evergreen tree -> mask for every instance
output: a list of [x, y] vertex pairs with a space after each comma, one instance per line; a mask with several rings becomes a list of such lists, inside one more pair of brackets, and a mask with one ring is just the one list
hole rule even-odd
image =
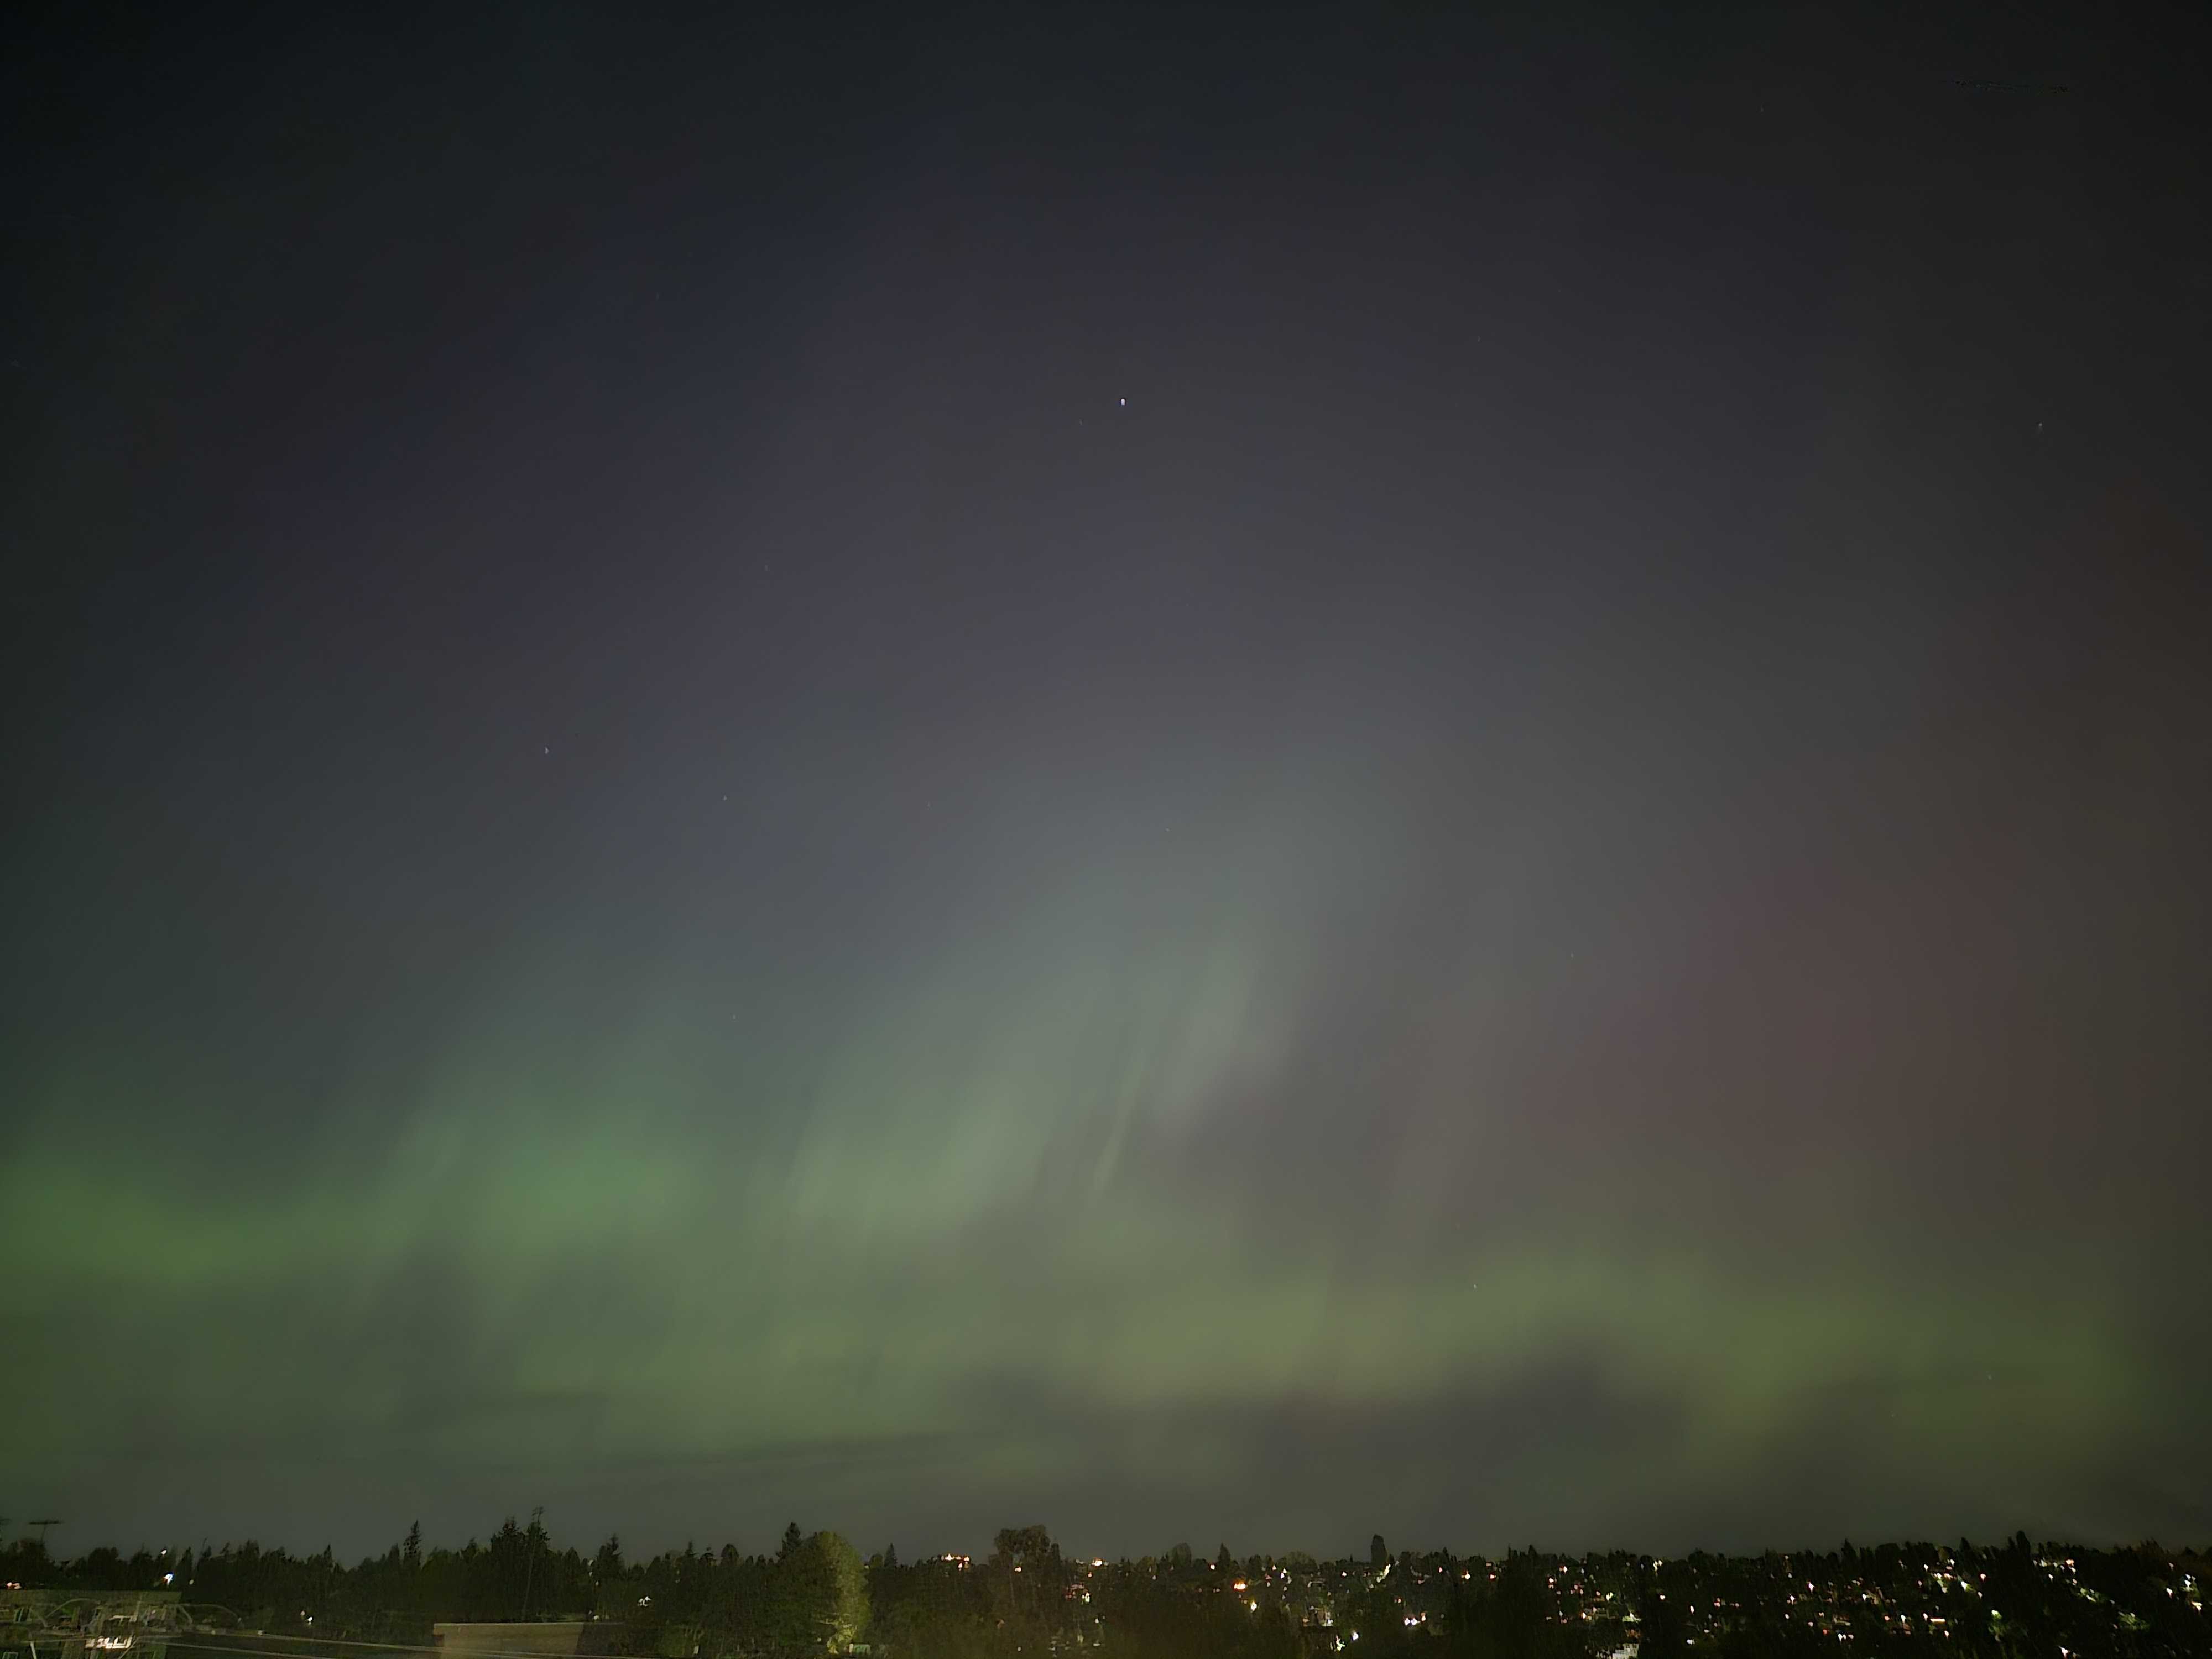
[[870, 1617], [870, 1601], [864, 1566], [854, 1547], [839, 1534], [824, 1530], [806, 1541], [816, 1603], [811, 1611], [811, 1623], [817, 1636], [833, 1653], [847, 1650], [866, 1632]]

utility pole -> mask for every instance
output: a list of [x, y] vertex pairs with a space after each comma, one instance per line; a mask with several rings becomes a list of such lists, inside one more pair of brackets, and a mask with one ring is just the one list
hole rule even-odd
[[543, 1504], [533, 1507], [530, 1526], [526, 1536], [527, 1556], [525, 1591], [522, 1605], [522, 1617], [526, 1620], [529, 1620], [531, 1597], [534, 1579], [535, 1560], [543, 1531]]
[[52, 1526], [64, 1523], [60, 1518], [54, 1517], [27, 1520], [25, 1524], [28, 1526], [35, 1526], [40, 1529], [38, 1541], [42, 1552], [46, 1546], [46, 1529]]

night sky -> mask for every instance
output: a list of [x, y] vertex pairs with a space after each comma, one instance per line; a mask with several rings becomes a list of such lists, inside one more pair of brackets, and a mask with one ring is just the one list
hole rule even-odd
[[450, 1543], [540, 1503], [562, 1540], [769, 1544], [788, 1517], [915, 1553], [1040, 1520], [1080, 1553], [1234, 1548], [1778, 1547], [1899, 1536], [2212, 1536], [2211, 1095], [2212, 315], [2201, 21], [2013, 9], [1470, 9], [683, 12], [550, 5], [54, 15], [6, 26], [5, 851], [0, 990], [0, 1510], [65, 1518], [55, 1549], [234, 1538], [380, 1550], [415, 1519]]

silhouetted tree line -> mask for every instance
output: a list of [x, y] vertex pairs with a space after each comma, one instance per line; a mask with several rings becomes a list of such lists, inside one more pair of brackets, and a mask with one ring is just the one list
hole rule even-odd
[[1641, 1659], [1814, 1655], [1945, 1655], [1947, 1659], [2146, 1659], [2212, 1653], [2212, 1628], [2201, 1607], [2208, 1563], [2201, 1553], [2033, 1547], [2023, 1534], [1995, 1547], [1887, 1544], [1866, 1551], [1656, 1559], [1620, 1553], [1570, 1559], [1519, 1550], [1496, 1562], [1443, 1552], [1390, 1557], [1377, 1536], [1364, 1560], [1197, 1554], [1188, 1545], [1115, 1564], [1071, 1563], [1042, 1526], [1003, 1529], [986, 1560], [902, 1559], [893, 1547], [866, 1562], [838, 1534], [787, 1528], [773, 1554], [686, 1547], [632, 1563], [612, 1537], [590, 1555], [555, 1547], [537, 1516], [459, 1548], [424, 1548], [418, 1527], [384, 1553], [345, 1566], [328, 1549], [305, 1558], [248, 1543], [181, 1553], [102, 1548], [61, 1563], [27, 1540], [0, 1553], [0, 1577], [20, 1583], [86, 1590], [176, 1589], [213, 1624], [264, 1632], [270, 1653], [346, 1656], [348, 1640], [427, 1644], [436, 1622], [592, 1619], [605, 1626], [597, 1651], [644, 1659], [719, 1659], [843, 1651], [861, 1642], [902, 1659], [1070, 1659], [1085, 1652], [1170, 1659], [1567, 1659], [1640, 1644]]
[[352, 1640], [426, 1644], [440, 1622], [600, 1620], [609, 1622], [609, 1651], [689, 1659], [696, 1655], [842, 1650], [857, 1639], [868, 1623], [866, 1570], [852, 1547], [833, 1532], [803, 1535], [793, 1524], [774, 1556], [746, 1556], [732, 1546], [705, 1554], [691, 1546], [635, 1564], [626, 1560], [618, 1538], [610, 1538], [588, 1558], [574, 1548], [556, 1549], [536, 1516], [526, 1528], [510, 1517], [483, 1543], [472, 1539], [459, 1549], [423, 1547], [418, 1525], [386, 1553], [346, 1567], [328, 1549], [304, 1558], [248, 1541], [198, 1553], [94, 1551], [76, 1562], [52, 1562], [35, 1541], [22, 1541], [0, 1557], [8, 1581], [85, 1590], [177, 1589], [204, 1623], [296, 1638], [282, 1650], [305, 1654]]

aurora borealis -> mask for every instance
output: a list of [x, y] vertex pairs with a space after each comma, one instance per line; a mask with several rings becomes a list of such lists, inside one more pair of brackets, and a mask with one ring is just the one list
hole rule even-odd
[[[2102, 43], [2035, 22], [1601, 16], [1250, 18], [1189, 9], [851, 26], [544, 7], [354, 30], [301, 16], [100, 36], [70, 22], [9, 54], [20, 226], [0, 531], [12, 559], [0, 1203], [0, 1508], [68, 1518], [57, 1546], [232, 1537], [378, 1548], [412, 1521], [456, 1540], [542, 1503], [564, 1537], [770, 1539], [789, 1516], [912, 1553], [1042, 1517], [1076, 1550], [1353, 1548], [1371, 1532], [1462, 1547], [1762, 1547], [1864, 1537], [2212, 1535], [2205, 1180], [2208, 763], [2204, 227], [2172, 39]], [[1974, 93], [1927, 66], [2065, 83], [2065, 96]]]

